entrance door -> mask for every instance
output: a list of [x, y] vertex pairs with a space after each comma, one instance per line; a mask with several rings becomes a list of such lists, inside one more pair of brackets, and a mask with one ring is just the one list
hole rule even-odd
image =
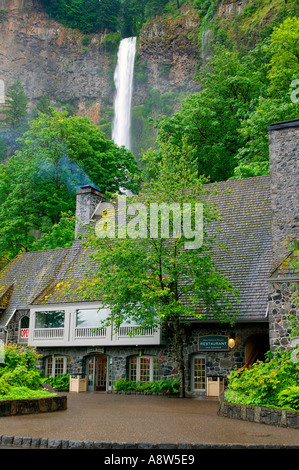
[[106, 391], [107, 373], [107, 357], [105, 356], [99, 356], [96, 358], [97, 368], [96, 381], [96, 385], [95, 390], [98, 391]]
[[107, 356], [90, 356], [87, 362], [87, 374], [88, 378], [87, 389], [89, 391], [106, 391], [107, 375]]

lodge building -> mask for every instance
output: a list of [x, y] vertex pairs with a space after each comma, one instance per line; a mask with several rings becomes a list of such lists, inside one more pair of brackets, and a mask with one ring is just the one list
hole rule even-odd
[[[299, 238], [299, 119], [271, 125], [269, 131], [270, 175], [217, 183], [218, 195], [208, 195], [211, 202], [216, 202], [223, 219], [217, 222], [220, 232], [216, 239], [214, 253], [219, 270], [227, 276], [239, 293], [238, 316], [234, 326], [216, 321], [192, 321], [185, 327], [184, 350], [187, 396], [206, 395], [208, 381], [216, 377], [225, 378], [234, 369], [249, 365], [258, 359], [263, 359], [266, 351], [279, 347], [288, 348], [291, 340], [287, 319], [287, 313], [299, 316], [299, 312], [293, 300], [293, 293], [299, 282], [299, 273], [291, 262], [295, 256], [286, 240]], [[97, 329], [99, 320], [107, 315], [107, 309], [102, 308], [100, 297], [87, 302], [82, 299], [72, 299], [71, 293], [61, 293], [57, 287], [61, 283], [73, 283], [81, 279], [88, 270], [88, 262], [81, 240], [77, 235], [72, 247], [19, 254], [0, 272], [0, 341], [35, 346], [41, 357], [41, 367], [45, 375], [80, 374], [87, 377], [87, 391], [110, 391], [116, 379], [124, 377], [139, 381], [149, 381], [177, 376], [178, 368], [174, 355], [173, 340], [167, 331], [149, 329], [133, 337], [129, 334], [132, 326], [124, 324], [115, 332], [109, 327]], [[77, 192], [77, 219], [88, 225], [103, 195], [96, 189], [88, 185]], [[77, 225], [76, 234], [81, 232]]]

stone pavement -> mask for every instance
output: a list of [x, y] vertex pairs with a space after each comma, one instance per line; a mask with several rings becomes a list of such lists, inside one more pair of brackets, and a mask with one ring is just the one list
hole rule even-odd
[[157, 396], [96, 393], [66, 393], [68, 402], [67, 410], [41, 414], [5, 417], [0, 417], [0, 447], [5, 448], [9, 447], [28, 448], [93, 448], [118, 449], [157, 448], [176, 449], [193, 448], [295, 448], [299, 450], [299, 430], [236, 420], [217, 416], [217, 400], [183, 399]]

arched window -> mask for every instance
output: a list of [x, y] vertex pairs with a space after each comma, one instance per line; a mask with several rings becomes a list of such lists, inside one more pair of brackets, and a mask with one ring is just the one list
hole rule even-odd
[[45, 375], [48, 376], [56, 377], [65, 374], [69, 373], [70, 369], [70, 362], [69, 357], [63, 356], [51, 356], [47, 358], [46, 357], [45, 370]]
[[135, 356], [130, 358], [129, 369], [129, 374], [130, 380], [138, 382], [150, 382], [154, 381], [158, 379], [158, 358], [151, 356]]
[[29, 316], [26, 315], [21, 318], [19, 324], [19, 343], [28, 343], [29, 331]]

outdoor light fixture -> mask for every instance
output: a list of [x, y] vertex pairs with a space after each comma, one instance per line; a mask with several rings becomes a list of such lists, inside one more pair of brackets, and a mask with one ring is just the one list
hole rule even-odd
[[230, 335], [229, 339], [228, 340], [228, 345], [230, 349], [234, 348], [235, 346], [235, 333], [232, 332]]

